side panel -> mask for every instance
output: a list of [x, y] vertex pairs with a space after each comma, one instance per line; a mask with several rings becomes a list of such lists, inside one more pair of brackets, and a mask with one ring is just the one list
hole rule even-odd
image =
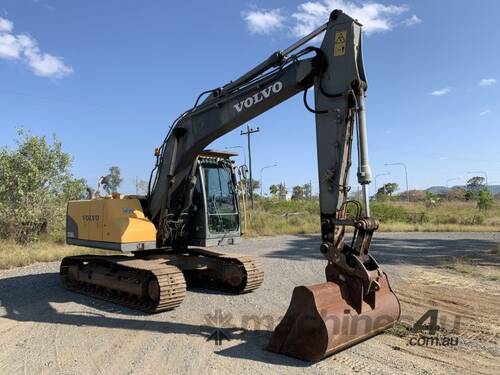
[[156, 230], [153, 224], [145, 217], [138, 199], [109, 199], [102, 201], [104, 205], [103, 224], [103, 236], [102, 240], [106, 242], [127, 243], [131, 242], [156, 241]]
[[105, 199], [74, 201], [68, 202], [67, 217], [67, 243], [75, 245], [106, 249], [125, 251], [156, 249], [156, 227], [145, 217], [139, 200], [125, 198]]

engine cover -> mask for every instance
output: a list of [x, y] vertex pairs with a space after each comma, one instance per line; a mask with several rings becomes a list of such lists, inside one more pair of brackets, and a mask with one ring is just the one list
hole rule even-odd
[[156, 249], [156, 229], [153, 223], [145, 216], [139, 199], [118, 194], [106, 197], [88, 200], [69, 201], [67, 209], [66, 234], [66, 240], [68, 244], [128, 252], [141, 250]]

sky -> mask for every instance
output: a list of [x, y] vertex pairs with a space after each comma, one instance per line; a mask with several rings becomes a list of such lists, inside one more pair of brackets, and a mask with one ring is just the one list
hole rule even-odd
[[[276, 51], [284, 49], [305, 34], [326, 21], [330, 10], [340, 8], [364, 24], [364, 62], [368, 80], [367, 103], [367, 123], [371, 166], [379, 187], [385, 182], [397, 182], [404, 191], [404, 168], [386, 163], [404, 163], [407, 167], [410, 190], [433, 186], [463, 184], [470, 176], [486, 174], [490, 184], [500, 184], [500, 31], [498, 27], [499, 1], [418, 1], [376, 0], [371, 2], [339, 0], [295, 1], [131, 1], [1, 0], [0, 5], [0, 145], [13, 146], [17, 128], [29, 129], [35, 135], [57, 135], [65, 150], [74, 156], [73, 174], [86, 179], [92, 187], [111, 165], [120, 166], [124, 180], [121, 191], [135, 194], [135, 178], [147, 179], [154, 162], [153, 149], [160, 145], [172, 121], [192, 104], [201, 91], [223, 85], [244, 73]], [[314, 117], [304, 108], [300, 94], [251, 121], [250, 126], [261, 130], [252, 136], [253, 179], [260, 179], [261, 167], [277, 164], [261, 171], [265, 190], [272, 183], [284, 182], [288, 187], [312, 181], [313, 191], [318, 191]], [[244, 125], [212, 143], [211, 148], [246, 146], [246, 138], [239, 134]], [[353, 190], [357, 187], [354, 161], [350, 181]]]

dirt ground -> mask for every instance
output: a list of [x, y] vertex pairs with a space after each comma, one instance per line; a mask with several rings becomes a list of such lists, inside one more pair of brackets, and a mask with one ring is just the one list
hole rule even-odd
[[[58, 279], [58, 263], [37, 264], [26, 267], [0, 271], [0, 374], [46, 374], [221, 373], [264, 373], [409, 374], [500, 374], [500, 281], [477, 273], [473, 275], [442, 267], [455, 256], [470, 261], [482, 269], [498, 270], [500, 259], [498, 252], [500, 233], [378, 233], [372, 247], [374, 255], [386, 272], [402, 304], [402, 319], [391, 332], [380, 335], [317, 363], [311, 364], [269, 352], [264, 349], [271, 332], [286, 310], [294, 287], [323, 282], [325, 261], [318, 251], [319, 236], [285, 236], [247, 240], [243, 244], [226, 248], [228, 252], [255, 254], [262, 258], [266, 276], [264, 284], [255, 292], [243, 295], [232, 295], [198, 288], [190, 290], [184, 303], [176, 310], [150, 316], [63, 290]], [[457, 339], [457, 345], [419, 345], [418, 340], [423, 334], [411, 331], [411, 327], [428, 309], [437, 309], [441, 330], [432, 336], [442, 343], [444, 339]], [[227, 327], [228, 339], [217, 345], [213, 339], [214, 325]], [[258, 325], [248, 323], [252, 317], [261, 319]]]

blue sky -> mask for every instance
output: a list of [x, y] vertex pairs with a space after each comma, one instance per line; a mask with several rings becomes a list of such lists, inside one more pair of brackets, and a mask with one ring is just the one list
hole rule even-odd
[[[368, 80], [367, 110], [371, 165], [374, 174], [392, 173], [378, 178], [378, 184], [394, 181], [405, 187], [402, 167], [386, 167], [383, 163], [404, 162], [408, 167], [410, 188], [423, 188], [434, 185], [463, 183], [470, 175], [468, 171], [486, 171], [490, 182], [500, 183], [500, 100], [500, 32], [497, 24], [500, 5], [498, 1], [477, 1], [472, 7], [470, 1], [375, 1], [370, 3], [343, 1], [187, 1], [177, 2], [129, 1], [1, 0], [0, 12], [0, 145], [11, 145], [18, 127], [24, 127], [39, 135], [57, 134], [65, 150], [74, 155], [74, 174], [86, 178], [92, 186], [111, 164], [120, 166], [125, 179], [123, 191], [132, 194], [136, 177], [146, 179], [154, 163], [153, 150], [163, 139], [172, 120], [191, 105], [200, 91], [222, 85], [239, 76], [277, 50], [283, 49], [312, 27], [325, 21], [330, 8], [341, 7], [365, 24], [364, 56]], [[314, 191], [317, 187], [314, 117], [304, 108], [300, 97], [295, 97], [252, 121], [250, 125], [262, 130], [253, 137], [254, 175], [258, 179], [260, 169], [272, 163], [279, 166], [264, 171], [264, 185], [284, 181], [288, 187], [312, 180]], [[247, 144], [238, 129], [213, 143], [214, 149]], [[356, 189], [354, 166], [350, 184]]]

